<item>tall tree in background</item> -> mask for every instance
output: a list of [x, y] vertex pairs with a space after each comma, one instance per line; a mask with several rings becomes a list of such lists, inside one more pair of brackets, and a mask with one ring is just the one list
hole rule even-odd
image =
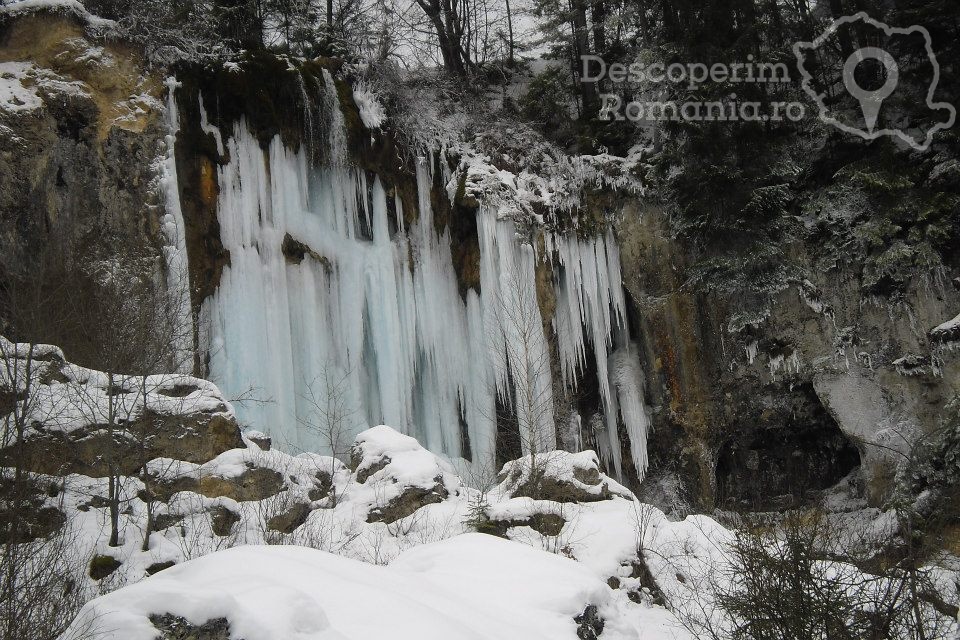
[[432, 26], [434, 31], [445, 68], [455, 76], [462, 77], [466, 75], [471, 63], [465, 44], [467, 33], [467, 27], [466, 4], [464, 0], [415, 0], [422, 10]]
[[265, 4], [263, 0], [214, 0], [214, 16], [222, 35], [230, 44], [240, 49], [255, 50], [263, 47], [264, 39], [264, 30]]

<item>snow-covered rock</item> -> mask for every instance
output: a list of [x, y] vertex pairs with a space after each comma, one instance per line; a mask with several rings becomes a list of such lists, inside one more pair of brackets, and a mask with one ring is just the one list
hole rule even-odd
[[552, 451], [536, 455], [528, 455], [505, 464], [498, 477], [499, 482], [498, 490], [504, 497], [527, 497], [558, 502], [589, 502], [608, 499], [614, 494], [633, 498], [629, 490], [601, 473], [597, 455], [592, 451], [573, 453], [562, 451]]
[[[447, 614], [426, 616], [417, 637], [576, 637], [578, 625], [604, 625], [604, 637], [637, 637], [634, 623], [661, 630], [671, 626], [671, 615], [649, 596], [656, 588], [642, 550], [652, 544], [664, 572], [691, 574], [690, 557], [704, 557], [704, 540], [689, 533], [690, 523], [670, 523], [658, 510], [644, 511], [648, 527], [636, 515], [642, 507], [628, 490], [603, 473], [596, 453], [543, 452], [506, 464], [494, 489], [487, 492], [465, 486], [452, 464], [387, 425], [361, 431], [350, 450], [349, 466], [334, 457], [262, 448], [255, 433], [241, 436], [229, 404], [213, 384], [187, 376], [110, 376], [68, 363], [56, 346], [5, 343], [5, 386], [20, 392], [37, 419], [31, 424], [28, 443], [47, 464], [31, 468], [30, 481], [40, 488], [56, 485], [57, 491], [38, 491], [34, 509], [49, 516], [38, 534], [67, 536], [71, 553], [85, 569], [79, 588], [92, 595], [131, 585], [88, 606], [87, 614], [128, 635], [100, 634], [103, 639], [148, 637], [155, 629], [206, 629], [245, 638], [371, 637], [355, 631], [326, 596], [314, 603], [313, 573], [290, 568], [295, 564], [351, 577], [323, 582], [329, 590], [390, 601], [379, 589], [392, 580], [417, 597], [394, 606], [413, 610], [472, 608], [478, 622], [448, 628]], [[136, 436], [139, 426], [160, 428], [148, 449], [132, 454], [119, 479], [118, 545], [109, 547], [108, 479], [99, 476], [95, 448], [104, 417], [114, 411], [128, 418], [115, 423], [115, 432]], [[229, 427], [230, 438], [212, 447], [200, 429], [216, 418]], [[269, 612], [245, 605], [248, 593], [283, 602]], [[464, 535], [478, 529], [478, 508], [499, 537]], [[294, 550], [248, 549], [269, 544], [311, 548]], [[376, 618], [393, 629], [407, 618]], [[299, 626], [296, 610], [315, 611]], [[431, 602], [435, 592], [456, 600]], [[389, 570], [368, 566], [394, 564]]]
[[13, 344], [0, 336], [0, 387], [16, 394], [24, 428], [24, 444], [0, 449], [0, 465], [11, 464], [14, 457], [28, 470], [52, 475], [78, 473], [90, 476], [105, 476], [112, 465], [123, 474], [133, 474], [146, 461], [158, 456], [202, 464], [223, 452], [243, 445], [233, 409], [214, 384], [198, 378], [177, 374], [139, 376], [111, 375], [67, 362], [59, 349], [50, 345]]
[[930, 330], [929, 335], [935, 341], [944, 343], [960, 339], [960, 313], [952, 319], [942, 323]]
[[365, 505], [368, 511], [368, 522], [393, 523], [412, 514], [423, 506], [442, 502], [451, 495], [459, 493], [462, 483], [450, 464], [423, 448], [414, 438], [404, 435], [385, 425], [380, 425], [363, 432], [357, 438], [351, 450], [351, 463], [358, 485], [352, 488], [349, 499], [358, 505]]

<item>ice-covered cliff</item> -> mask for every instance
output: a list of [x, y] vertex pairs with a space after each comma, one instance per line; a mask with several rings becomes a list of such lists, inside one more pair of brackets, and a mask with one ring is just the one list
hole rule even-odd
[[[185, 102], [198, 121], [185, 134], [204, 137], [216, 164], [206, 179], [217, 195], [211, 205], [217, 223], [210, 230], [224, 257], [219, 277], [196, 302], [200, 370], [230, 396], [255, 399], [236, 403], [240, 421], [270, 434], [280, 447], [328, 452], [369, 426], [386, 422], [416, 437], [435, 453], [490, 469], [507, 440], [523, 453], [551, 450], [558, 446], [598, 446], [612, 473], [622, 475], [622, 450], [631, 452], [631, 466], [641, 478], [646, 466], [647, 415], [636, 349], [631, 350], [617, 241], [608, 229], [586, 233], [520, 225], [500, 200], [479, 201], [474, 209], [452, 209], [443, 202], [477, 163], [457, 165], [443, 150], [409, 155], [398, 173], [385, 175], [360, 165], [351, 146], [348, 118], [357, 114], [328, 70], [293, 69], [290, 74], [304, 74], [301, 127], [270, 135], [244, 115], [215, 118], [215, 107], [227, 97], [194, 83], [168, 102], [172, 111]], [[565, 407], [586, 371], [596, 378], [599, 399], [588, 416]], [[455, 264], [454, 224], [470, 228], [477, 250], [469, 267]], [[182, 212], [179, 198], [167, 198], [168, 220], [191, 229], [190, 208]], [[188, 142], [178, 166], [189, 165], [198, 142]], [[189, 261], [205, 261], [204, 251], [194, 250]], [[465, 267], [474, 272], [469, 286], [463, 286]]]

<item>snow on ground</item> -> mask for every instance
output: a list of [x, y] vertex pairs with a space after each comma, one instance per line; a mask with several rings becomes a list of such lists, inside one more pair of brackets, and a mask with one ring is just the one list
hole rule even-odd
[[78, 617], [78, 629], [91, 619], [100, 640], [154, 640], [156, 632], [148, 616], [169, 613], [198, 626], [214, 618], [227, 618], [232, 636], [251, 640], [367, 639], [384, 636], [398, 640], [441, 640], [511, 638], [554, 640], [577, 637], [575, 618], [591, 603], [605, 620], [604, 639], [639, 638], [664, 638], [675, 637], [656, 615], [644, 621], [641, 608], [631, 612], [603, 581], [574, 561], [484, 534], [468, 534], [408, 551], [384, 568], [312, 549], [286, 546], [244, 546], [216, 553], [173, 568], [89, 603]]
[[[110, 547], [108, 479], [75, 474], [59, 477], [31, 474], [38, 488], [37, 511], [61, 510], [67, 523], [56, 535], [69, 546], [78, 590], [89, 597], [106, 596], [88, 606], [88, 615], [111, 622], [99, 639], [147, 637], [146, 614], [169, 613], [202, 624], [212, 617], [227, 617], [240, 638], [368, 638], [389, 628], [402, 634], [415, 627], [420, 637], [575, 637], [573, 618], [591, 603], [607, 622], [604, 638], [687, 638], [664, 602], [680, 611], [707, 606], [715, 581], [729, 576], [726, 546], [735, 534], [705, 515], [673, 521], [601, 471], [596, 453], [555, 451], [528, 455], [504, 465], [495, 479], [479, 478], [483, 490], [466, 486], [448, 460], [425, 449], [417, 440], [382, 424], [357, 435], [347, 462], [311, 452], [295, 455], [272, 449], [262, 433], [247, 432], [242, 446], [190, 462], [162, 457], [149, 461], [140, 477], [120, 477], [118, 543]], [[223, 412], [232, 421], [231, 409], [212, 383], [182, 375], [104, 378], [104, 374], [66, 363], [60, 350], [50, 345], [16, 345], [0, 338], [6, 365], [0, 369], [0, 386], [33, 391], [27, 402], [44, 428], [64, 428], [59, 412], [75, 392], [95, 408], [109, 397], [133, 416], [144, 410], [191, 419], [194, 412]], [[862, 519], [881, 537], [893, 523], [839, 491], [824, 503], [846, 522]], [[373, 599], [400, 614], [364, 615]], [[99, 555], [97, 566], [117, 565], [108, 575], [93, 577], [88, 569]], [[353, 609], [337, 605], [339, 594], [350, 594]], [[406, 616], [419, 616], [429, 622], [409, 628]], [[852, 566], [836, 564], [831, 570], [851, 573]], [[78, 414], [77, 425], [90, 417]]]
[[[352, 470], [328, 456], [264, 450], [246, 437], [246, 448], [230, 450], [201, 465], [159, 458], [150, 463], [150, 486], [186, 487], [154, 505], [154, 517], [165, 522], [142, 550], [147, 509], [142, 478], [123, 478], [119, 547], [108, 547], [107, 479], [72, 475], [62, 479], [63, 489], [48, 501], [67, 513], [73, 555], [84, 563], [95, 555], [111, 556], [121, 563], [117, 571], [98, 582], [85, 575], [82, 586], [90, 595], [108, 594], [88, 605], [87, 614], [105, 625], [99, 638], [153, 638], [144, 615], [170, 613], [200, 624], [215, 617], [228, 617], [238, 638], [367, 638], [391, 631], [392, 637], [459, 638], [575, 638], [574, 617], [592, 603], [607, 622], [604, 638], [686, 638], [667, 609], [653, 605], [634, 569], [640, 545], [660, 546], [663, 570], [689, 571], [689, 556], [704, 556], [698, 525], [670, 522], [656, 509], [639, 504], [627, 490], [599, 472], [593, 452], [552, 454], [549, 474], [561, 487], [553, 500], [514, 495], [531, 477], [522, 460], [503, 469], [501, 483], [486, 495], [489, 517], [505, 521], [504, 539], [471, 533], [470, 514], [482, 493], [464, 486], [445, 460], [426, 451], [414, 440], [382, 425], [360, 434], [353, 449]], [[249, 475], [273, 471], [283, 484], [260, 495], [226, 495], [224, 483], [249, 489]], [[540, 512], [562, 517], [560, 531], [542, 533], [525, 519]], [[302, 523], [285, 533], [272, 523], [302, 507]], [[416, 504], [393, 520], [378, 518], [413, 500]], [[316, 491], [331, 476], [332, 490]], [[376, 602], [377, 615], [371, 616], [369, 602]], [[148, 577], [165, 563], [175, 565]], [[567, 501], [581, 495], [589, 502]]]
[[[678, 607], [708, 607], [712, 582], [728, 574], [725, 547], [735, 534], [707, 516], [690, 516], [676, 523], [598, 471], [593, 452], [540, 454], [545, 474], [530, 474], [530, 456], [504, 466], [499, 484], [485, 494], [463, 485], [444, 460], [424, 450], [415, 440], [381, 425], [359, 435], [349, 467], [330, 457], [265, 450], [246, 438], [247, 447], [228, 451], [200, 466], [157, 458], [150, 466], [154, 482], [199, 481], [156, 505], [156, 517], [174, 521], [151, 535], [146, 552], [141, 549], [146, 508], [141, 479], [124, 478], [120, 547], [107, 546], [106, 480], [70, 475], [55, 500], [67, 514], [76, 558], [109, 555], [122, 563], [115, 573], [99, 582], [87, 577], [83, 588], [100, 598], [89, 603], [77, 626], [94, 619], [99, 630], [95, 640], [154, 638], [149, 614], [173, 614], [198, 625], [216, 618], [228, 618], [235, 636], [250, 640], [333, 638], [575, 638], [574, 618], [590, 603], [605, 621], [603, 638], [691, 639], [670, 610], [658, 605], [642, 568], [647, 569], [667, 602]], [[245, 486], [244, 477], [257, 470], [274, 471], [284, 484], [262, 496], [216, 496], [220, 478]], [[473, 532], [472, 511], [483, 501], [488, 518], [503, 524], [503, 538]], [[270, 522], [303, 504], [307, 515], [289, 532], [278, 531]], [[411, 495], [420, 501], [391, 521], [376, 519], [395, 505], [409, 503]], [[558, 530], [543, 531], [533, 516], [547, 514], [561, 520]], [[422, 502], [423, 489], [439, 490], [435, 502]], [[316, 493], [322, 477], [331, 478], [332, 489]], [[539, 481], [538, 498], [528, 496], [533, 481]], [[226, 513], [233, 514], [225, 527], [216, 521]], [[173, 565], [148, 578], [161, 562]], [[835, 571], [854, 571], [849, 565], [836, 564]]]

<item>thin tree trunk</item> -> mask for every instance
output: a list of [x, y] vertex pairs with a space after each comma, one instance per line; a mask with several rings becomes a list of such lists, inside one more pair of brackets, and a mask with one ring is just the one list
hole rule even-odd
[[[586, 12], [586, 7], [583, 0], [571, 0], [571, 19], [573, 34], [575, 58], [574, 65], [578, 72], [582, 69], [582, 57], [590, 53]], [[596, 116], [598, 112], [598, 100], [596, 82], [584, 82], [581, 75], [579, 86], [583, 106], [582, 117], [588, 119]]]
[[111, 371], [108, 375], [107, 393], [109, 398], [108, 403], [108, 427], [107, 432], [108, 444], [107, 460], [108, 482], [108, 498], [110, 521], [110, 536], [108, 545], [116, 548], [119, 544], [119, 475], [117, 471], [115, 455], [116, 455], [114, 437], [115, 439], [115, 396], [114, 375]]
[[594, 44], [593, 50], [598, 54], [602, 55], [607, 48], [606, 42], [605, 23], [607, 12], [606, 6], [603, 0], [598, 0], [592, 4], [591, 11], [591, 18], [593, 26]]
[[508, 37], [508, 64], [510, 67], [514, 66], [515, 61], [514, 56], [514, 36], [511, 4], [510, 0], [505, 0], [506, 11], [507, 13]]

